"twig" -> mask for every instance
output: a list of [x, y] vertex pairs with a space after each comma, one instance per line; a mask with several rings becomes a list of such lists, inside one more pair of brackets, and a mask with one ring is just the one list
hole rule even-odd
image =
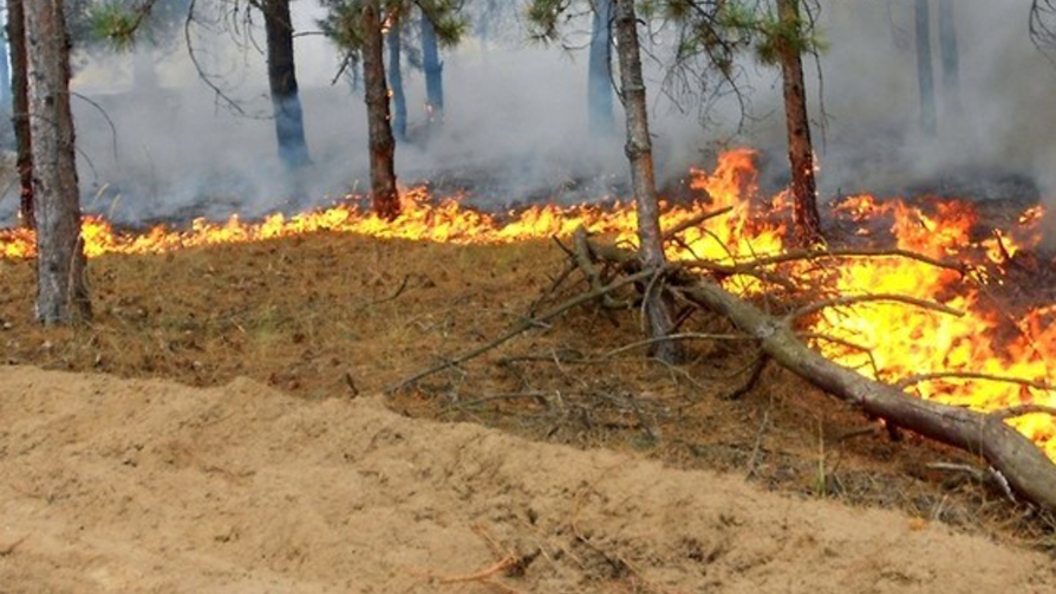
[[897, 294], [867, 294], [861, 295], [839, 297], [815, 303], [799, 308], [788, 315], [788, 319], [792, 320], [812, 314], [828, 308], [871, 302], [886, 301], [903, 303], [934, 311], [944, 313], [958, 317], [964, 317], [964, 312], [939, 303]]
[[738, 263], [738, 266], [751, 267], [761, 267], [801, 260], [812, 260], [830, 258], [878, 257], [900, 257], [918, 261], [938, 267], [955, 271], [964, 274], [969, 270], [968, 266], [960, 263], [944, 261], [911, 251], [899, 249], [866, 249], [847, 248], [832, 250], [796, 250], [758, 258], [754, 260]]
[[557, 277], [553, 279], [550, 287], [545, 291], [529, 306], [528, 311], [529, 315], [534, 315], [543, 302], [556, 292], [572, 272], [576, 270], [576, 266], [573, 264], [566, 267]]
[[[586, 229], [580, 225], [573, 234], [573, 246], [570, 254], [578, 267], [584, 274], [593, 290], [598, 290], [603, 284], [600, 273], [595, 266], [593, 261]], [[616, 300], [610, 295], [603, 295], [602, 300], [603, 306], [610, 309], [624, 309], [630, 306], [629, 302]]]
[[1052, 416], [1056, 416], [1056, 407], [1033, 404], [1024, 404], [989, 413], [999, 419], [1003, 420], [1031, 414], [1047, 414]]
[[364, 309], [395, 300], [405, 291], [409, 283], [410, 275], [405, 275], [399, 286], [391, 295], [375, 300], [366, 302], [359, 305], [357, 309]]
[[1043, 382], [1007, 376], [1002, 376], [976, 372], [967, 372], [950, 371], [912, 375], [897, 382], [893, 385], [900, 390], [916, 384], [933, 380], [950, 379], [975, 379], [1014, 384], [1045, 391], [1056, 391], [1056, 385]]
[[546, 404], [545, 397], [547, 393], [541, 392], [522, 392], [520, 393], [508, 393], [491, 395], [463, 402], [459, 402], [453, 405], [455, 408], [465, 408], [493, 401], [506, 400], [533, 399]]
[[873, 368], [874, 377], [879, 380], [881, 377], [880, 370], [873, 354], [872, 349], [842, 338], [822, 333], [799, 333], [797, 336], [804, 339], [810, 339], [823, 340], [844, 346], [865, 353], [869, 359], [871, 367]]
[[601, 356], [598, 360], [599, 362], [631, 350], [645, 346], [650, 346], [660, 342], [690, 340], [725, 340], [754, 341], [755, 339], [744, 335], [726, 334], [714, 334], [687, 332], [645, 339], [628, 344], [609, 351]]
[[733, 210], [732, 205], [715, 211], [700, 214], [678, 224], [663, 232], [662, 238], [666, 241], [675, 239], [677, 235], [693, 227], [695, 227], [709, 220], [726, 214]]
[[458, 365], [488, 352], [541, 323], [558, 316], [571, 309], [610, 293], [624, 286], [649, 278], [657, 272], [650, 269], [617, 279], [608, 285], [581, 295], [577, 296], [538, 315], [526, 318], [512, 328], [506, 333], [498, 338], [445, 362], [417, 373], [409, 378], [387, 389], [386, 393], [390, 395], [414, 383], [423, 378], [438, 372]]
[[938, 462], [926, 464], [926, 467], [930, 469], [951, 472], [958, 472], [968, 474], [978, 482], [982, 483], [986, 482], [986, 473], [980, 469], [970, 465], [965, 464], [945, 463]]
[[451, 584], [455, 583], [486, 580], [504, 571], [517, 564], [518, 559], [516, 555], [511, 554], [507, 556], [490, 566], [479, 571], [469, 574], [442, 577], [437, 579], [437, 583], [442, 584]]
[[763, 439], [770, 420], [770, 409], [772, 405], [772, 400], [770, 405], [764, 412], [763, 419], [759, 426], [753, 446], [752, 452], [749, 459], [748, 466], [749, 469], [746, 475], [747, 480], [752, 478], [756, 472], [758, 455], [761, 449]]
[[836, 442], [841, 442], [858, 437], [866, 435], [875, 434], [879, 431], [877, 425], [870, 425], [870, 426], [853, 430], [843, 433], [836, 437]]
[[758, 357], [751, 365], [751, 373], [748, 379], [740, 386], [728, 394], [722, 397], [725, 400], [738, 400], [754, 388], [761, 376], [769, 360], [768, 356], [764, 354]]
[[769, 271], [759, 270], [754, 266], [747, 266], [722, 264], [708, 260], [680, 260], [679, 263], [689, 268], [698, 268], [710, 271], [717, 275], [734, 276], [740, 275], [751, 276], [780, 286], [787, 291], [793, 292], [799, 289], [792, 280], [786, 276]]

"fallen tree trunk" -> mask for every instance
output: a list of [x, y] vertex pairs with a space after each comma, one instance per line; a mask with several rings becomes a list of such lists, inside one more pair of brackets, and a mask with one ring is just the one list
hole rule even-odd
[[809, 348], [796, 335], [790, 325], [770, 316], [706, 279], [675, 287], [690, 300], [728, 318], [742, 331], [759, 341], [764, 352], [781, 365], [811, 383], [842, 399], [860, 406], [864, 412], [921, 435], [983, 457], [1007, 482], [1016, 493], [1045, 510], [1056, 511], [1056, 465], [1029, 439], [1004, 422], [1008, 416], [1000, 413], [989, 414], [920, 399], [889, 385], [869, 379], [854, 371], [829, 360]]

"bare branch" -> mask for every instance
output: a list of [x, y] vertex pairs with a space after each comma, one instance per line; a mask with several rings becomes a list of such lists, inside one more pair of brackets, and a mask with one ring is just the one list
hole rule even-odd
[[939, 303], [897, 294], [865, 294], [867, 295], [847, 296], [839, 297], [804, 306], [794, 311], [787, 316], [790, 321], [816, 313], [828, 308], [852, 305], [871, 302], [898, 302], [963, 318], [964, 312]]

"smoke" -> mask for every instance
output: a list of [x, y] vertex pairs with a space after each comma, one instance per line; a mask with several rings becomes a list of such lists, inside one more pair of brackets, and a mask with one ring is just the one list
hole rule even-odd
[[[937, 135], [930, 136], [921, 128], [913, 0], [846, 2], [822, 0], [819, 27], [829, 47], [819, 58], [823, 84], [819, 84], [814, 60], [805, 57], [815, 141], [821, 164], [820, 189], [825, 198], [843, 192], [911, 193], [920, 189], [967, 193], [965, 197], [1036, 199], [1039, 187], [1042, 194], [1056, 197], [1056, 146], [1049, 131], [1056, 122], [1056, 110], [1049, 105], [1056, 87], [1056, 67], [1033, 45], [1028, 34], [1029, 1], [993, 3], [982, 0], [956, 0], [953, 4], [958, 46], [959, 86], [945, 89], [939, 44], [938, 1], [930, 2], [931, 47], [938, 113]], [[757, 75], [755, 110], [774, 113], [744, 135], [757, 144], [777, 151], [783, 147], [779, 82], [769, 72]]]
[[[323, 36], [307, 34], [296, 39], [296, 57], [311, 165], [293, 180], [279, 164], [263, 57], [251, 41], [264, 37], [259, 32], [241, 42], [197, 36], [196, 47], [201, 64], [245, 112], [237, 113], [200, 81], [183, 45], [166, 50], [141, 46], [134, 55], [96, 53], [80, 60], [73, 90], [89, 100], [74, 98], [85, 209], [130, 222], [201, 216], [221, 218], [235, 211], [250, 217], [277, 210], [294, 211], [331, 202], [351, 192], [365, 192], [369, 183], [365, 105], [347, 76], [336, 76], [342, 57]], [[1056, 106], [1048, 105], [1056, 87], [1056, 68], [1030, 43], [1027, 30], [1029, 2], [997, 3], [980, 0], [955, 1], [961, 83], [956, 95], [943, 89], [937, 37], [937, 10], [932, 9], [934, 64], [939, 112], [937, 136], [929, 137], [920, 130], [912, 0], [864, 1], [820, 0], [819, 26], [830, 48], [820, 57], [821, 86], [812, 59], [805, 60], [823, 198], [854, 192], [902, 193], [930, 187], [990, 197], [1037, 192], [1056, 197], [1056, 145], [1049, 130], [1056, 129]], [[405, 184], [428, 180], [442, 192], [467, 188], [471, 202], [495, 209], [530, 200], [581, 201], [625, 192], [627, 170], [621, 137], [598, 141], [587, 134], [587, 18], [570, 25], [572, 51], [531, 43], [513, 15], [485, 41], [476, 33], [458, 48], [444, 51], [445, 127], [425, 139], [425, 88], [421, 71], [404, 66], [412, 141], [397, 148], [397, 174]], [[657, 168], [662, 182], [674, 181], [691, 165], [709, 166], [717, 148], [749, 144], [769, 155], [764, 176], [773, 187], [787, 180], [779, 71], [759, 66], [749, 57], [743, 61], [745, 76], [740, 81], [750, 103], [746, 121], [732, 99], [714, 106], [702, 126], [698, 105], [663, 93], [663, 67], [646, 59]], [[295, 29], [311, 34], [322, 11], [313, 0], [294, 2]], [[18, 188], [9, 188], [0, 204], [0, 224], [12, 222]], [[667, 47], [646, 48], [661, 58]], [[617, 101], [616, 130], [623, 130]]]

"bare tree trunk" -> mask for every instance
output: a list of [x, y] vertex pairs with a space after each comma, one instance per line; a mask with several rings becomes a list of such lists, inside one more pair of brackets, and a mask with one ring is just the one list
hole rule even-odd
[[702, 280], [683, 290], [690, 299], [729, 319], [741, 330], [759, 341], [764, 352], [785, 368], [835, 396], [861, 407], [867, 414], [884, 419], [898, 426], [983, 457], [1017, 493], [1048, 511], [1056, 511], [1056, 468], [1044, 452], [1026, 437], [1004, 422], [1005, 416], [980, 412], [913, 397], [896, 387], [871, 380], [848, 368], [828, 360], [805, 345], [789, 325], [766, 314], [754, 306], [737, 298], [714, 283]]
[[279, 155], [283, 165], [292, 170], [297, 169], [309, 163], [310, 159], [304, 132], [303, 117], [297, 81], [294, 56], [293, 31], [289, 0], [267, 0], [262, 6], [264, 15], [267, 49], [268, 76], [274, 116]]
[[389, 82], [392, 93], [393, 121], [392, 125], [395, 138], [401, 142], [407, 141], [407, 107], [403, 84], [401, 65], [402, 60], [401, 15], [396, 11], [392, 11], [388, 23], [390, 29], [388, 35], [389, 60], [388, 73]]
[[[423, 10], [421, 21], [422, 60], [426, 81], [427, 101], [427, 110], [430, 125], [439, 124], [444, 121], [443, 64], [440, 60], [438, 42], [434, 26], [427, 14]], [[484, 38], [482, 34], [482, 43]]]
[[70, 69], [69, 55], [70, 41], [67, 33], [62, 0], [33, 0], [25, 5], [29, 75], [28, 93], [31, 113], [30, 125], [33, 142], [34, 177], [37, 205], [38, 293], [36, 312], [38, 320], [46, 325], [61, 325], [90, 319], [91, 311], [85, 278], [85, 258], [81, 237], [81, 218], [75, 155], [74, 130], [69, 91]]
[[[817, 195], [814, 158], [807, 107], [802, 62], [798, 44], [787, 39], [782, 41], [780, 51], [783, 79], [783, 87], [792, 182], [791, 189], [793, 200], [793, 216], [797, 242], [804, 247], [821, 242], [820, 218], [817, 207]], [[798, 0], [777, 0], [779, 18], [786, 31], [793, 31], [800, 36], [802, 29]]]
[[16, 138], [17, 160], [17, 168], [20, 178], [20, 214], [22, 225], [33, 229], [36, 225], [34, 210], [33, 169], [29, 113], [26, 37], [23, 0], [7, 0], [8, 16], [8, 34], [12, 71], [11, 79], [13, 100], [12, 111], [12, 120]]
[[[629, 160], [637, 215], [641, 258], [645, 267], [660, 267], [666, 263], [659, 222], [659, 208], [647, 114], [646, 93], [642, 72], [634, 0], [613, 0], [615, 5], [615, 22], [622, 94], [626, 115], [627, 144], [626, 153]], [[656, 286], [645, 294], [645, 310], [651, 339], [666, 337], [673, 328], [671, 306]], [[673, 363], [682, 360], [681, 343], [662, 340], [654, 343], [650, 354], [665, 361]]]
[[384, 42], [378, 0], [364, 0], [361, 17], [364, 43], [362, 54], [365, 89], [365, 99], [367, 104], [372, 196], [374, 208], [380, 217], [391, 220], [399, 215], [400, 208], [394, 168], [395, 142], [390, 124], [389, 100], [384, 61]]
[[938, 27], [943, 80], [943, 89], [945, 97], [945, 105], [953, 113], [960, 111], [959, 98], [959, 63], [956, 26], [954, 12], [953, 0], [940, 0]]
[[596, 137], [611, 137], [615, 131], [613, 112], [612, 70], [611, 63], [612, 35], [611, 29], [612, 17], [612, 0], [593, 0], [593, 17], [588, 70], [588, 116], [590, 133]]
[[919, 93], [920, 91], [921, 111], [920, 115], [922, 129], [929, 135], [934, 135], [937, 127], [936, 105], [930, 39], [929, 0], [915, 0], [916, 43]]

